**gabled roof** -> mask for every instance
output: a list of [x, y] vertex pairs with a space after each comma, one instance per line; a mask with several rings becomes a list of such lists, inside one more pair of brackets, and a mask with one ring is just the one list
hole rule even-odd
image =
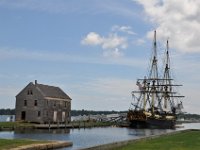
[[71, 101], [71, 98], [64, 92], [58, 87], [46, 85], [36, 83], [35, 85], [37, 90], [38, 89], [44, 97], [57, 98], [66, 99], [70, 99]]
[[30, 82], [20, 93], [18, 93], [16, 97], [22, 93], [22, 92], [28, 88], [33, 88], [37, 89], [38, 92], [47, 99], [63, 99], [72, 100], [63, 90], [58, 87], [46, 85], [40, 84], [37, 83], [37, 80], [35, 80], [35, 84], [32, 83], [34, 82]]

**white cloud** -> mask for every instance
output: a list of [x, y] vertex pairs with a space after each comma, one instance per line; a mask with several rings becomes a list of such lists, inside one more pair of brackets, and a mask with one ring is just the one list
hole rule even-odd
[[[83, 39], [82, 38], [81, 44], [86, 45], [96, 46], [100, 46], [103, 50], [103, 56], [108, 57], [115, 57], [115, 58], [123, 56], [124, 54], [122, 50], [125, 49], [127, 49], [128, 45], [128, 43], [130, 36], [135, 35], [136, 35], [136, 33], [132, 31], [132, 27], [130, 26], [125, 26], [113, 25], [110, 32], [107, 36], [102, 36], [97, 33], [93, 32], [88, 33]], [[119, 33], [124, 33], [123, 36]]]
[[137, 40], [133, 42], [138, 45], [143, 45], [145, 42], [145, 40], [143, 39], [137, 39]]
[[100, 35], [94, 32], [90, 32], [81, 42], [82, 44], [87, 45], [99, 45], [103, 42], [103, 38], [101, 37], [100, 36]]
[[127, 47], [127, 39], [124, 37], [119, 36], [116, 34], [110, 34], [108, 37], [104, 38], [103, 37], [102, 48], [105, 49], [113, 49], [115, 50], [117, 48], [126, 49]]
[[85, 36], [81, 42], [81, 44], [86, 45], [102, 45], [100, 46], [104, 49], [114, 49], [118, 47], [122, 48], [123, 49], [127, 48], [127, 44], [126, 39], [127, 38], [121, 37], [115, 34], [111, 34], [107, 37], [100, 36], [100, 35], [94, 32], [91, 32], [87, 34], [86, 37]]
[[103, 56], [110, 57], [119, 57], [123, 55], [122, 49], [126, 49], [128, 45], [127, 40], [125, 37], [120, 36], [115, 33], [111, 33], [106, 37], [101, 36], [97, 33], [93, 32], [90, 32], [82, 39], [81, 44], [86, 45], [96, 45], [94, 46], [100, 45], [103, 50]]
[[113, 50], [108, 50], [103, 52], [103, 56], [106, 57], [110, 57], [110, 56], [114, 58], [117, 58], [123, 56], [123, 53], [118, 50], [120, 49], [116, 48]]
[[[149, 1], [145, 0], [133, 0], [140, 4], [144, 7], [145, 15], [146, 13], [146, 19], [151, 21], [153, 23], [152, 24], [156, 25], [156, 29], [158, 34], [158, 39], [165, 40], [169, 38], [169, 40], [174, 42], [170, 42], [170, 46], [182, 52], [188, 52], [186, 53], [195, 52], [200, 52], [200, 41], [199, 43], [200, 35], [200, 1], [198, 0], [165, 0], [167, 1], [161, 0], [153, 0]], [[147, 34], [147, 36], [152, 38], [152, 31]]]
[[132, 31], [132, 27], [130, 26], [121, 26], [115, 25], [112, 27], [112, 31], [117, 32], [115, 31], [119, 32], [118, 31], [126, 33], [131, 35], [135, 35], [136, 33]]

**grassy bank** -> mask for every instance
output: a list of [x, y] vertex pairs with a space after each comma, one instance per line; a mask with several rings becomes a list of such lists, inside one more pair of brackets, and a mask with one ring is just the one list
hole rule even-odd
[[0, 150], [3, 149], [10, 149], [15, 148], [21, 146], [32, 144], [36, 144], [47, 143], [46, 141], [36, 141], [32, 140], [20, 139], [0, 139]]
[[200, 131], [198, 130], [191, 130], [193, 131], [189, 131], [178, 133], [175, 134], [162, 136], [158, 138], [148, 139], [143, 140], [139, 141], [132, 142], [120, 148], [115, 148], [115, 150], [156, 150], [154, 149], [159, 150], [196, 150], [200, 148]]
[[[101, 127], [110, 126], [115, 125], [115, 123], [105, 122], [100, 122], [88, 121], [90, 122], [86, 121], [75, 121], [77, 122], [72, 122], [68, 124], [67, 125], [68, 128], [84, 128]], [[37, 127], [43, 125], [41, 124], [28, 123], [22, 122], [0, 122], [0, 131], [3, 130], [12, 130], [22, 128], [22, 129], [27, 128], [39, 128]], [[51, 129], [54, 125], [56, 128], [57, 124], [51, 124]], [[49, 125], [48, 124], [44, 125], [44, 126], [48, 127]], [[59, 124], [62, 125], [64, 128], [64, 124]]]
[[109, 122], [98, 122], [88, 121], [90, 122], [86, 121], [79, 121], [81, 122], [77, 121], [76, 122], [72, 122], [69, 124], [73, 127], [89, 128], [92, 127], [102, 127], [115, 125], [115, 123]]
[[0, 130], [3, 129], [7, 129], [22, 128], [30, 128], [34, 127], [34, 124], [29, 123], [17, 122], [0, 122]]

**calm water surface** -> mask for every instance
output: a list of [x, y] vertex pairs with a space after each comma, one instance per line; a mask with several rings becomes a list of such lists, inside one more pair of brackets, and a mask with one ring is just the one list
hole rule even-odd
[[[72, 150], [82, 148], [89, 147], [97, 145], [109, 143], [118, 141], [122, 141], [130, 139], [137, 139], [142, 137], [164, 133], [171, 132], [172, 132], [176, 130], [167, 129], [132, 129], [128, 128], [108, 127], [103, 127], [105, 128], [100, 128], [74, 129], [70, 129], [64, 130], [66, 129], [46, 130], [32, 130], [10, 131], [6, 131], [0, 132], [0, 138], [6, 138], [10, 139], [17, 138], [27, 138], [31, 139], [48, 140], [55, 140], [72, 141], [73, 143], [73, 147], [67, 148], [64, 149], [67, 150]], [[176, 129], [177, 130], [189, 129], [193, 128], [196, 129], [200, 129], [200, 123], [193, 123], [191, 124], [183, 124], [184, 128], [180, 128]]]

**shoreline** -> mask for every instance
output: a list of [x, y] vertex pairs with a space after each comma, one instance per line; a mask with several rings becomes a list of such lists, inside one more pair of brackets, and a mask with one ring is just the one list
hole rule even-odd
[[70, 129], [81, 128], [85, 128], [102, 127], [106, 127], [116, 125], [116, 123], [104, 122], [72, 122], [68, 124], [37, 124], [31, 123], [15, 122], [0, 122], [0, 132], [3, 131], [12, 131], [20, 129], [44, 129], [48, 130], [53, 129]]
[[[145, 135], [143, 137], [142, 136], [138, 137], [142, 139], [132, 139], [130, 138], [129, 140], [125, 141], [123, 141], [127, 139], [123, 139], [116, 141], [118, 142], [111, 141], [106, 141], [110, 143], [105, 144], [107, 146], [104, 147], [108, 148], [106, 147], [110, 147], [113, 148], [113, 144], [116, 148], [117, 147], [121, 146], [121, 144], [125, 145], [131, 143], [134, 140], [135, 141], [143, 139], [153, 138], [159, 136], [177, 133], [180, 132], [190, 131], [193, 130], [194, 132], [194, 129], [189, 128], [187, 129], [182, 129], [178, 131], [174, 130], [170, 131], [169, 133], [161, 132], [157, 132], [156, 131], [157, 135], [151, 135], [147, 134], [146, 136], [147, 136], [149, 137], [144, 137]], [[83, 150], [85, 149], [92, 150], [91, 148], [97, 149], [99, 146], [102, 147], [104, 144], [102, 143], [106, 143], [104, 142], [100, 143], [102, 142], [94, 144], [86, 144], [84, 147], [84, 144], [81, 148], [80, 146], [79, 149], [83, 149]], [[54, 131], [60, 131], [58, 128], [58, 130], [56, 129], [51, 131], [53, 131], [54, 134], [56, 132]], [[74, 143], [74, 140], [73, 142], [75, 145], [73, 146], [77, 145], [76, 143], [77, 141]], [[60, 138], [55, 139], [57, 138], [54, 139], [55, 141]], [[129, 143], [124, 143], [128, 141]], [[125, 129], [121, 129], [119, 130], [123, 130]], [[78, 131], [80, 130], [76, 130], [74, 131]], [[82, 130], [80, 131], [84, 131], [86, 130]], [[111, 131], [111, 133], [109, 132], [111, 135], [112, 133]], [[94, 129], [95, 131], [96, 126]], [[96, 130], [99, 131], [99, 129]], [[47, 131], [45, 130], [44, 130], [45, 132]], [[68, 141], [67, 138], [66, 141]], [[15, 143], [15, 141], [12, 142]], [[101, 148], [103, 149], [105, 149], [105, 148]], [[199, 131], [198, 129], [197, 131]], [[59, 133], [61, 132], [57, 132]], [[101, 144], [99, 145], [97, 144]], [[90, 129], [89, 130], [90, 132]]]
[[153, 139], [165, 136], [166, 135], [173, 135], [179, 133], [183, 133], [191, 131], [200, 131], [200, 129], [188, 129], [184, 130], [181, 130], [168, 133], [165, 133], [157, 135], [151, 135], [147, 137], [143, 137], [138, 139], [134, 139], [122, 141], [110, 143], [106, 144], [98, 145], [90, 147], [82, 148], [77, 150], [113, 150], [113, 149], [122, 147], [127, 145], [131, 143], [142, 141], [146, 140]]
[[38, 140], [24, 139], [20, 139], [14, 140], [16, 139], [0, 139], [1, 143], [1, 148], [4, 149], [21, 150], [33, 150], [37, 149], [42, 150], [46, 150], [60, 148], [69, 147], [73, 145], [73, 143], [69, 141], [49, 141], [51, 140], [43, 141]]
[[37, 149], [42, 150], [46, 150], [60, 148], [69, 147], [73, 145], [73, 144], [72, 142], [60, 141], [51, 141], [50, 143], [34, 144], [27, 145], [16, 147], [18, 148], [12, 148], [12, 150], [33, 150]]

